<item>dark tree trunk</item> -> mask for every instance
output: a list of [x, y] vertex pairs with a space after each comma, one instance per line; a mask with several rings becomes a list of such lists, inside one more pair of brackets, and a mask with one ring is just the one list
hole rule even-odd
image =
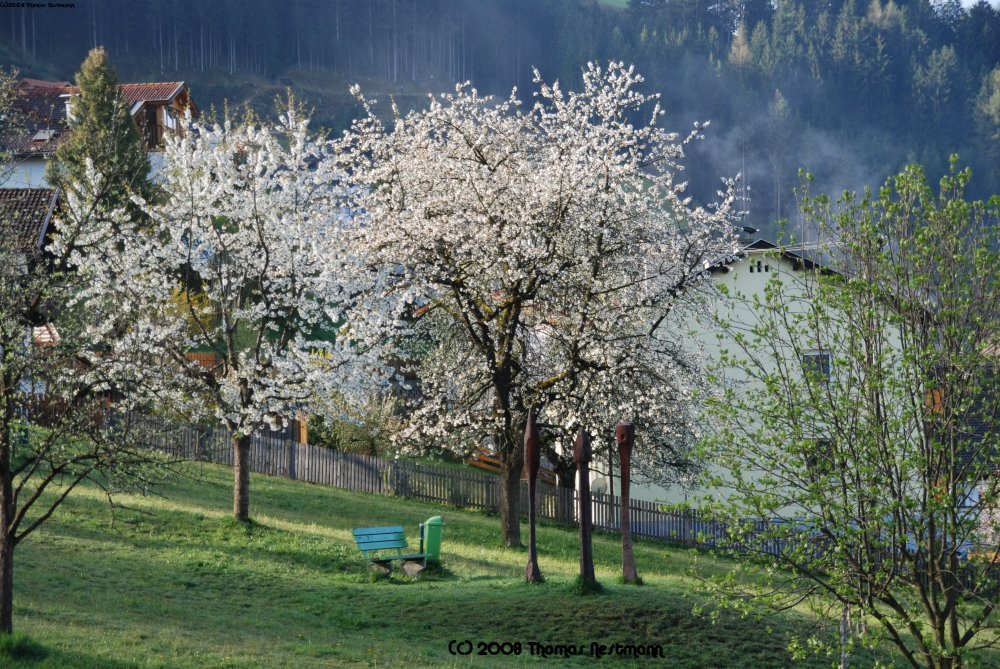
[[539, 583], [544, 580], [541, 574], [537, 558], [536, 527], [536, 487], [537, 477], [540, 465], [540, 453], [541, 449], [540, 438], [534, 412], [530, 412], [525, 430], [524, 445], [524, 456], [528, 470], [529, 540], [529, 557], [525, 573], [526, 581], [530, 583]]
[[519, 504], [521, 471], [523, 466], [523, 448], [518, 440], [512, 439], [510, 434], [500, 434], [495, 439], [498, 449], [501, 469], [500, 476], [501, 480], [500, 501], [501, 539], [504, 546], [511, 547], [521, 547]]
[[237, 520], [245, 522], [249, 521], [249, 497], [250, 449], [251, 437], [247, 435], [235, 434], [232, 438], [232, 444], [234, 452], [234, 493], [233, 504], [234, 516]]
[[12, 537], [6, 536], [0, 536], [0, 634], [11, 634], [13, 630], [12, 618], [13, 606], [13, 591], [14, 547]]
[[11, 436], [10, 421], [5, 421], [4, 430], [0, 438], [0, 634], [12, 634], [14, 548], [15, 544], [12, 528], [15, 515], [11, 469]]
[[579, 491], [580, 560], [580, 577], [585, 585], [592, 585], [596, 583], [592, 544], [592, 518], [589, 464], [592, 459], [591, 440], [589, 432], [580, 427], [574, 447], [574, 460], [578, 468]]
[[[13, 539], [6, 532], [0, 531], [0, 634], [11, 634], [13, 630], [12, 618], [13, 606], [13, 596], [14, 544]], [[3, 522], [8, 522], [5, 517]]]
[[634, 440], [634, 425], [620, 422], [616, 427], [616, 436], [619, 450], [621, 474], [621, 513], [620, 526], [622, 547], [623, 580], [627, 583], [639, 583], [640, 580], [636, 569], [630, 523], [630, 458]]
[[521, 547], [519, 507], [521, 463], [513, 464], [507, 464], [506, 459], [502, 459], [501, 470], [501, 488], [500, 503], [501, 537], [503, 545], [509, 547]]

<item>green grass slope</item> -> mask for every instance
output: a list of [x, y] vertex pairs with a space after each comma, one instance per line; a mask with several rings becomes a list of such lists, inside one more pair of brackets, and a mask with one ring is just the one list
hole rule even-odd
[[[603, 657], [603, 666], [736, 667], [780, 667], [794, 664], [784, 649], [787, 633], [804, 623], [801, 619], [760, 622], [723, 614], [715, 624], [691, 611], [703, 602], [692, 569], [705, 573], [724, 566], [706, 554], [638, 541], [636, 556], [645, 587], [616, 584], [621, 549], [615, 536], [598, 535], [594, 543], [598, 579], [606, 586], [605, 594], [582, 597], [573, 592], [578, 565], [576, 532], [547, 525], [539, 529], [540, 566], [548, 581], [536, 587], [522, 583], [526, 551], [499, 549], [497, 518], [442, 506], [361, 494], [254, 475], [251, 499], [255, 523], [246, 529], [231, 522], [231, 473], [223, 467], [194, 466], [195, 478], [172, 482], [156, 497], [122, 499], [131, 508], [112, 514], [97, 488], [86, 488], [69, 500], [43, 528], [17, 550], [15, 628], [24, 635], [0, 650], [0, 665], [18, 667], [454, 667], [531, 666], [556, 662], [560, 667], [592, 666], [594, 658], [532, 655], [530, 644], [583, 644], [588, 654], [591, 643], [661, 645], [664, 659]], [[373, 577], [354, 547], [350, 532], [353, 527], [402, 523], [415, 538], [418, 522], [440, 513], [445, 520], [442, 570], [414, 581], [397, 571], [388, 579]], [[520, 655], [477, 656], [477, 642], [520, 643]], [[451, 655], [449, 641], [472, 640], [472, 656]], [[805, 666], [830, 666], [831, 658], [817, 658]]]

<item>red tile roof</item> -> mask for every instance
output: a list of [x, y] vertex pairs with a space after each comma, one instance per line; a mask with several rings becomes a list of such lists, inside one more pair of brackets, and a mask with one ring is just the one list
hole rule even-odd
[[37, 247], [42, 240], [42, 235], [48, 227], [57, 199], [55, 190], [42, 188], [30, 189], [14, 188], [10, 189], [0, 189], [0, 237], [13, 240], [16, 246], [22, 248]]
[[130, 108], [138, 102], [169, 102], [184, 89], [184, 82], [154, 82], [152, 83], [131, 83], [121, 84], [119, 88], [125, 101], [129, 104]]

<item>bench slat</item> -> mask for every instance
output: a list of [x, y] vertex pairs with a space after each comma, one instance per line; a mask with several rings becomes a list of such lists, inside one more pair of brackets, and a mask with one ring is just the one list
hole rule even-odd
[[354, 529], [353, 532], [354, 536], [383, 534], [390, 533], [404, 533], [404, 528], [401, 526], [385, 526], [381, 527], [363, 528]]
[[408, 544], [404, 541], [367, 541], [365, 542], [357, 542], [358, 548], [363, 551], [394, 549], [400, 549], [407, 548]]
[[377, 534], [359, 535], [355, 537], [356, 542], [375, 541], [405, 541], [406, 539], [405, 534], [401, 533]]
[[[422, 561], [426, 559], [427, 555], [422, 553], [403, 554], [402, 550], [408, 548], [404, 528], [399, 525], [354, 529], [353, 533], [358, 549], [369, 559], [377, 563], [383, 563], [395, 560], [410, 561], [418, 560]], [[396, 554], [377, 554], [378, 551], [392, 551]]]

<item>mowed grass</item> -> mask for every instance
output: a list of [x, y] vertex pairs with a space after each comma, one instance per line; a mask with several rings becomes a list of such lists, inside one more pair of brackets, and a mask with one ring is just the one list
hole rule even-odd
[[[784, 650], [788, 634], [802, 627], [804, 619], [751, 620], [724, 613], [714, 622], [691, 611], [705, 602], [695, 575], [720, 570], [726, 565], [700, 552], [638, 541], [636, 556], [644, 587], [617, 584], [621, 548], [617, 536], [596, 535], [593, 543], [598, 576], [606, 592], [582, 597], [573, 590], [578, 567], [578, 536], [574, 530], [549, 525], [539, 528], [540, 565], [547, 582], [533, 587], [522, 582], [527, 551], [499, 548], [497, 518], [443, 506], [363, 494], [254, 475], [251, 488], [253, 524], [246, 528], [231, 520], [231, 472], [223, 467], [197, 465], [192, 478], [173, 481], [159, 489], [162, 496], [121, 498], [131, 508], [112, 513], [97, 488], [80, 489], [16, 554], [15, 628], [30, 637], [19, 644], [23, 651], [0, 658], [0, 665], [19, 667], [455, 667], [528, 666], [554, 662], [563, 667], [594, 665], [594, 658], [532, 656], [529, 643], [584, 645], [588, 654], [591, 642], [663, 646], [665, 659], [603, 657], [600, 664], [612, 666], [731, 667], [830, 666], [830, 657], [795, 663]], [[414, 581], [396, 570], [389, 579], [373, 577], [353, 545], [352, 527], [402, 523], [415, 541], [418, 523], [438, 513], [445, 518], [442, 570]], [[477, 642], [521, 643], [519, 656], [478, 656]], [[472, 640], [472, 656], [455, 656], [449, 652], [450, 641]], [[872, 664], [862, 656], [857, 667]]]

